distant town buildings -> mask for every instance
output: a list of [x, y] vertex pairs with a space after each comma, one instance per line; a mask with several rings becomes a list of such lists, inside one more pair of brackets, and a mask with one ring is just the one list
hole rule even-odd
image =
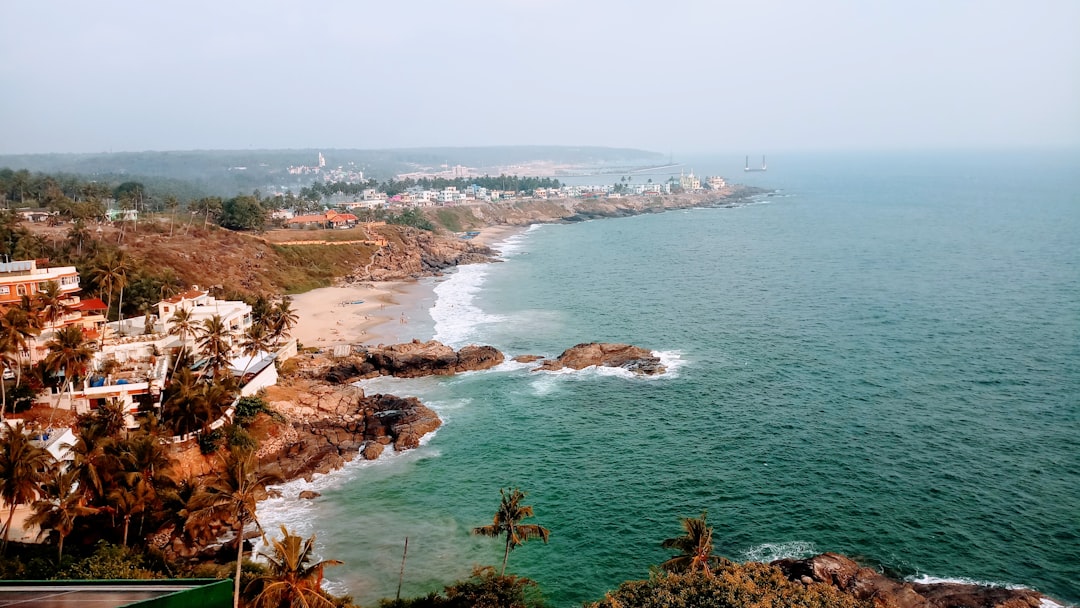
[[692, 169], [688, 176], [680, 173], [679, 184], [680, 188], [685, 191], [693, 191], [701, 189], [701, 181], [694, 174]]

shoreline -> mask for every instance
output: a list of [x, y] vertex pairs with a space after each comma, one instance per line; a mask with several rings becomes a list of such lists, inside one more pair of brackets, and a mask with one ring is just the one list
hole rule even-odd
[[344, 285], [319, 288], [291, 297], [298, 319], [292, 333], [302, 347], [326, 348], [341, 345], [393, 343], [402, 333], [395, 325], [406, 310], [412, 310], [425, 295], [423, 281], [386, 281], [355, 285]]
[[[435, 277], [426, 277], [416, 280], [387, 281], [317, 288], [291, 297], [298, 319], [292, 333], [301, 347], [329, 348], [340, 345], [364, 345], [371, 346], [409, 342], [414, 339], [429, 340], [433, 334], [430, 310], [435, 304]], [[524, 232], [526, 227], [506, 225], [496, 225], [483, 228], [471, 242], [498, 250], [499, 245], [508, 239]]]
[[[384, 466], [398, 456], [408, 455], [408, 452], [397, 453], [389, 452], [384, 454], [379, 458], [372, 461], [364, 461], [332, 471], [312, 481], [304, 484], [297, 484], [298, 486], [310, 488], [320, 480], [326, 487], [333, 487], [352, 482], [350, 478], [362, 473], [355, 467], [365, 463], [369, 465]], [[430, 289], [434, 297], [434, 288], [437, 283], [431, 279], [426, 279], [421, 281], [406, 283], [403, 289], [410, 290], [417, 290]], [[499, 239], [493, 239], [493, 241], [501, 242], [513, 235], [525, 230], [525, 227], [502, 226], [495, 226], [494, 229], [504, 229], [504, 235]], [[295, 508], [287, 504], [299, 499], [290, 498], [281, 500], [284, 508]], [[424, 438], [423, 444], [434, 437], [434, 432]], [[347, 587], [341, 586], [340, 591], [350, 591]], [[976, 583], [980, 586], [990, 586], [986, 583]], [[405, 302], [398, 302], [397, 306], [403, 306]], [[326, 529], [319, 529], [320, 533]], [[961, 579], [961, 582], [970, 582]], [[493, 242], [492, 246], [498, 247]]]

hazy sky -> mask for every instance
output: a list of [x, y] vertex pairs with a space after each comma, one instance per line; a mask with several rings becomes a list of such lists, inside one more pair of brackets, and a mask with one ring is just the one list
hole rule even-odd
[[1080, 3], [1075, 0], [847, 2], [758, 1], [420, 0], [145, 2], [17, 0], [5, 4], [0, 29], [0, 153], [273, 148], [362, 148], [536, 144], [629, 146], [676, 153], [723, 151], [769, 152], [794, 149], [1046, 146], [1080, 146]]

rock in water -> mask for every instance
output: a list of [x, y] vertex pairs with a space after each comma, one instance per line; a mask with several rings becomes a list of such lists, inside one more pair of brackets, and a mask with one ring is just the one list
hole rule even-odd
[[296, 423], [291, 439], [278, 449], [261, 455], [261, 464], [273, 466], [284, 479], [304, 478], [310, 481], [313, 475], [337, 469], [358, 455], [366, 459], [377, 459], [386, 445], [392, 445], [395, 450], [400, 451], [417, 447], [422, 437], [438, 428], [442, 424], [436, 413], [425, 406], [415, 398], [403, 398], [392, 395], [375, 394], [359, 397], [348, 410], [339, 411], [338, 415]]
[[461, 372], [488, 369], [503, 362], [504, 355], [492, 346], [466, 346], [455, 352], [452, 348], [437, 341], [422, 342], [414, 340], [409, 343], [369, 348], [364, 356], [352, 356], [338, 361], [324, 373], [323, 379], [334, 384], [348, 383], [360, 379], [386, 375], [404, 378], [412, 378], [433, 375], [450, 375]]
[[615, 367], [625, 369], [639, 375], [655, 375], [664, 373], [666, 369], [660, 362], [659, 358], [653, 355], [651, 351], [639, 347], [626, 344], [594, 343], [579, 344], [566, 350], [556, 360], [545, 360], [535, 371], [554, 371], [568, 367], [579, 370], [592, 366]]

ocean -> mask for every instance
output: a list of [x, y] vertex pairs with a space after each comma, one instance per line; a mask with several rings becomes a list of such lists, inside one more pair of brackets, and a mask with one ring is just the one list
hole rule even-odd
[[[409, 323], [415, 337], [453, 344], [492, 344], [508, 355], [555, 355], [578, 342], [627, 342], [654, 350], [669, 367], [664, 376], [643, 379], [613, 369], [542, 374], [519, 362], [448, 378], [367, 380], [364, 390], [416, 396], [436, 410], [446, 423], [417, 450], [360, 463], [307, 483], [287, 484], [284, 497], [260, 504], [261, 523], [274, 532], [280, 524], [317, 537], [318, 554], [346, 562], [327, 571], [328, 588], [369, 606], [395, 593], [405, 537], [409, 540], [402, 595], [421, 595], [470, 574], [474, 565], [501, 563], [501, 541], [470, 536], [470, 528], [490, 523], [503, 486], [523, 489], [539, 523], [551, 530], [550, 543], [530, 542], [510, 553], [509, 571], [537, 580], [553, 606], [580, 606], [629, 579], [640, 579], [670, 555], [659, 542], [680, 533], [679, 518], [707, 511], [717, 553], [738, 560], [769, 560], [834, 550], [901, 578], [1028, 586], [1074, 604], [1080, 596], [1080, 155], [1019, 151], [969, 154], [798, 154], [770, 157], [767, 173], [742, 173], [742, 158], [694, 158], [695, 171], [775, 191], [734, 208], [704, 208], [574, 224], [534, 226], [501, 244], [503, 262], [463, 267], [431, 282], [435, 294], [429, 315]], [[323, 493], [316, 501], [295, 500], [302, 488]]]

